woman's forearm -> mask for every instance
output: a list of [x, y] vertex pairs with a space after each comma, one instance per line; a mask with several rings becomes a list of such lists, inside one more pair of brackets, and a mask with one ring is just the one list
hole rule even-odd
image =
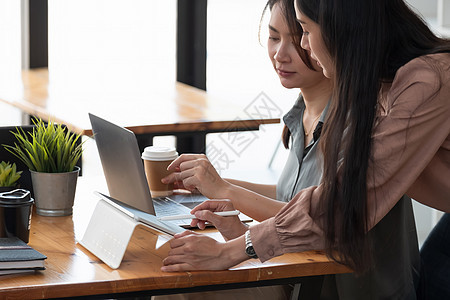
[[241, 236], [228, 242], [224, 244], [224, 248], [223, 255], [225, 260], [229, 262], [228, 264], [230, 268], [231, 267], [244, 261], [250, 258], [248, 256], [245, 252], [245, 240], [244, 235]]
[[266, 184], [258, 184], [250, 182], [233, 179], [224, 179], [228, 182], [234, 185], [236, 185], [242, 187], [246, 189], [262, 195], [272, 199], [276, 199], [276, 185]]
[[240, 186], [231, 184], [224, 193], [225, 198], [231, 200], [235, 208], [239, 210], [245, 214], [258, 221], [262, 221], [274, 216], [282, 207], [284, 207], [285, 203], [272, 199]]

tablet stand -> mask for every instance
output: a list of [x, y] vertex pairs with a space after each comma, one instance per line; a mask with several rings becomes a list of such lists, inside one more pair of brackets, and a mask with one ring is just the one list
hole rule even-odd
[[104, 200], [100, 199], [95, 208], [83, 237], [79, 243], [91, 252], [106, 264], [113, 269], [117, 269], [119, 267], [134, 231], [137, 226], [140, 225], [150, 228], [150, 226], [135, 220], [130, 216], [116, 208]]

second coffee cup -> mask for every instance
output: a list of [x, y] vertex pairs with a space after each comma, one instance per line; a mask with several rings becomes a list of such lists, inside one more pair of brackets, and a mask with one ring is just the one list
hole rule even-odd
[[144, 162], [144, 166], [147, 179], [150, 190], [153, 197], [159, 197], [171, 195], [173, 192], [173, 184], [163, 184], [160, 180], [171, 173], [167, 170], [168, 165], [176, 158], [178, 157], [178, 153], [174, 147], [150, 146], [145, 148], [142, 154], [142, 158]]

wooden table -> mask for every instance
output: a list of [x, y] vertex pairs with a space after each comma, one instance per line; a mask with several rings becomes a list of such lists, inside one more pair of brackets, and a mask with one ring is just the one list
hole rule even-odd
[[189, 152], [205, 152], [206, 143], [205, 138], [208, 133], [219, 132], [258, 130], [260, 125], [279, 123], [282, 112], [276, 106], [268, 107], [267, 99], [263, 99], [264, 104], [258, 102], [258, 99], [242, 99], [243, 107], [238, 107], [226, 99], [226, 95], [222, 98], [214, 97], [199, 89], [177, 82], [171, 82], [142, 74], [136, 79], [137, 83], [122, 83], [117, 77], [123, 78], [124, 74], [119, 70], [107, 72], [99, 69], [85, 70], [86, 73], [101, 72], [100, 76], [94, 81], [85, 79], [86, 74], [76, 74], [68, 70], [53, 68], [50, 72], [46, 69], [23, 70], [21, 78], [17, 78], [17, 84], [12, 84], [9, 90], [0, 90], [0, 100], [20, 109], [26, 114], [61, 123], [66, 124], [71, 131], [87, 135], [92, 134], [88, 111], [131, 130], [137, 135], [140, 148], [151, 145], [154, 136], [173, 135], [177, 137], [177, 148], [180, 153]]
[[[350, 272], [348, 268], [330, 261], [324, 254], [319, 251], [287, 254], [262, 263], [257, 260], [248, 260], [229, 270], [221, 271], [204, 271], [165, 273], [160, 271], [162, 260], [167, 254], [167, 244], [157, 250], [153, 249], [158, 238], [152, 230], [140, 226], [135, 232], [119, 269], [112, 270], [75, 241], [81, 239], [97, 200], [93, 194], [89, 178], [81, 177], [78, 184], [73, 216], [65, 217], [42, 217], [34, 214], [32, 218], [29, 245], [47, 256], [46, 270], [28, 274], [16, 274], [0, 276], [0, 299], [9, 299], [71, 297], [89, 296], [108, 297], [137, 296], [220, 289], [304, 282], [301, 291], [305, 293], [318, 291], [307, 289], [314, 287], [307, 282], [321, 277], [320, 275]], [[209, 232], [213, 236], [218, 237], [218, 232]]]

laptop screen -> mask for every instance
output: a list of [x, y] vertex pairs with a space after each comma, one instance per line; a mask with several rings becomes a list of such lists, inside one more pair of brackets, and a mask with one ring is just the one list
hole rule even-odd
[[154, 215], [155, 213], [148, 184], [145, 175], [143, 164], [135, 135], [129, 130], [109, 122], [90, 113], [89, 116], [102, 165], [110, 196], [128, 205]]

